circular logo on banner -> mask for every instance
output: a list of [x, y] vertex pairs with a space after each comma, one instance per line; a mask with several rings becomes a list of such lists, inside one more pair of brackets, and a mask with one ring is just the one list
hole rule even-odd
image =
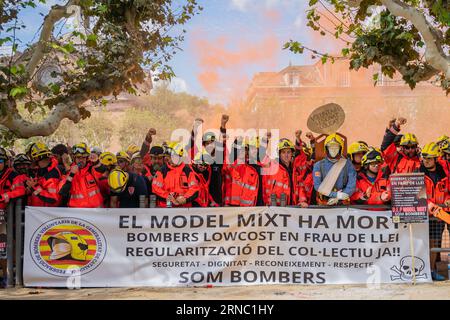
[[85, 274], [93, 270], [100, 265], [106, 254], [106, 239], [100, 230], [92, 224], [84, 220], [70, 217], [71, 218], [59, 218], [48, 221], [39, 227], [34, 233], [31, 239], [30, 248], [32, 259], [42, 270], [52, 275], [64, 277], [69, 276], [75, 271], [80, 275]]

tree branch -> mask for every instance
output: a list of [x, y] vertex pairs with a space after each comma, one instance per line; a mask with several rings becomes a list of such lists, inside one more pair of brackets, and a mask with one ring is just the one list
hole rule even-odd
[[426, 19], [423, 13], [399, 0], [381, 0], [382, 4], [385, 5], [392, 14], [402, 17], [408, 20], [417, 28], [424, 40], [426, 46], [425, 53], [425, 59], [433, 68], [442, 72], [446, 79], [450, 80], [450, 57], [445, 54], [442, 47], [443, 37]]
[[440, 71], [436, 69], [429, 65], [424, 65], [423, 68], [419, 68], [414, 74], [411, 74], [411, 68], [404, 65], [401, 61], [397, 61], [393, 56], [381, 56], [380, 59], [380, 64], [383, 66], [390, 66], [397, 70], [402, 76], [406, 76], [410, 77], [415, 82], [419, 82], [428, 80], [432, 77], [438, 74]]
[[14, 101], [8, 101], [7, 106], [8, 116], [0, 118], [0, 125], [6, 126], [11, 131], [20, 138], [29, 138], [35, 136], [47, 136], [53, 133], [58, 127], [63, 119], [67, 118], [71, 120], [75, 123], [79, 122], [81, 119], [80, 109], [75, 105], [71, 103], [63, 104], [62, 102], [53, 108], [45, 119], [38, 123], [32, 123], [26, 120], [19, 114]]
[[37, 66], [42, 59], [45, 54], [45, 50], [48, 42], [53, 33], [54, 25], [61, 19], [70, 17], [74, 12], [68, 9], [73, 5], [77, 5], [80, 0], [69, 0], [67, 4], [63, 6], [59, 5], [53, 5], [50, 11], [45, 18], [39, 40], [33, 50], [32, 56], [26, 67], [26, 72], [29, 78], [32, 76]]

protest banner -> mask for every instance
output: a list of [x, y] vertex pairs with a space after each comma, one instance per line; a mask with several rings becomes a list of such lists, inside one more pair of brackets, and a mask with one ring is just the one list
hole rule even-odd
[[390, 176], [390, 180], [392, 195], [392, 206], [393, 222], [398, 223], [424, 223], [428, 221], [426, 188], [423, 173], [406, 173], [402, 174], [393, 174]]
[[146, 286], [165, 287], [174, 286], [290, 284], [341, 284], [400, 283], [410, 282], [414, 275], [420, 282], [431, 282], [429, 261], [428, 228], [426, 224], [418, 224], [414, 241], [415, 250], [415, 268], [413, 268], [409, 248], [408, 228], [392, 223], [389, 211], [367, 211], [348, 208], [318, 209], [303, 209], [287, 207], [256, 207], [109, 209], [81, 209], [26, 207], [24, 266], [24, 281], [26, 286], [53, 287], [65, 287], [73, 281], [84, 287], [127, 287]]

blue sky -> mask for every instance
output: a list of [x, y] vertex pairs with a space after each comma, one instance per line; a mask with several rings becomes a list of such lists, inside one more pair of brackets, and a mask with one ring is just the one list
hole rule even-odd
[[[290, 39], [296, 39], [308, 46], [324, 50], [331, 50], [334, 41], [328, 37], [328, 42], [314, 40], [313, 33], [306, 25], [305, 11], [307, 7], [308, 0], [198, 0], [204, 9], [200, 14], [195, 16], [185, 27], [187, 33], [184, 41], [181, 46], [183, 50], [177, 53], [171, 62], [173, 68], [177, 76], [174, 80], [173, 87], [179, 90], [206, 97], [212, 101], [226, 103], [228, 99], [238, 94], [242, 94], [251, 78], [255, 73], [263, 71], [278, 71], [285, 67], [291, 62], [295, 64], [306, 64], [313, 63], [308, 54], [296, 55], [282, 49], [282, 45]], [[46, 13], [52, 4], [66, 1], [48, 0], [46, 5], [41, 4], [35, 9], [28, 9], [21, 14], [20, 19], [27, 25], [27, 29], [18, 35], [26, 42], [31, 40], [42, 23], [43, 18], [38, 12]], [[218, 82], [212, 88], [208, 85], [207, 76], [214, 76]], [[210, 62], [217, 58], [218, 62]], [[179, 4], [183, 0], [176, 0]], [[202, 76], [206, 77], [201, 81]]]

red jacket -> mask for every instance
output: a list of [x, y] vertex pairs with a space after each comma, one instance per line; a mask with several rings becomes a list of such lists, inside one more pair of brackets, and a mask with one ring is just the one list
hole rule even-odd
[[[389, 178], [386, 173], [387, 172], [387, 168], [384, 170], [380, 169], [376, 178], [375, 182], [372, 183], [364, 172], [360, 172], [357, 177], [356, 187], [355, 191], [351, 197], [352, 204], [360, 204], [377, 205], [386, 204], [381, 199], [381, 195], [384, 191], [388, 191], [389, 195], [388, 201], [386, 203], [390, 201], [391, 195], [391, 190], [389, 180]], [[370, 196], [366, 199], [365, 197], [366, 193], [369, 188], [371, 189]]]
[[87, 166], [79, 170], [73, 177], [71, 182], [68, 180], [70, 176], [69, 174], [65, 176], [61, 181], [59, 186], [59, 190], [63, 189], [65, 185], [68, 187], [70, 183], [70, 186], [68, 207], [81, 208], [98, 208], [103, 206], [103, 198], [101, 194], [100, 189], [95, 179], [93, 174], [91, 173], [92, 167], [89, 163]]
[[166, 207], [166, 200], [169, 194], [173, 193], [175, 198], [178, 196], [182, 196], [187, 199], [187, 203], [179, 207], [192, 207], [192, 201], [198, 197], [200, 187], [193, 171], [190, 167], [183, 163], [175, 167], [168, 165], [164, 166], [161, 171], [157, 172], [155, 177], [152, 182], [152, 191], [158, 197], [157, 202], [157, 207]]
[[417, 171], [420, 167], [420, 161], [418, 157], [410, 158], [404, 154], [400, 152], [398, 152], [396, 147], [394, 143], [391, 143], [387, 149], [383, 151], [383, 155], [386, 164], [389, 168], [391, 173], [411, 173]]
[[224, 205], [229, 206], [256, 206], [258, 201], [259, 181], [259, 174], [255, 168], [248, 164], [239, 164], [237, 159], [233, 164], [224, 166]]
[[290, 205], [293, 204], [293, 192], [292, 173], [285, 166], [281, 164], [277, 161], [271, 161], [268, 168], [263, 169], [263, 178], [262, 176], [264, 194], [263, 192], [263, 200], [265, 205], [271, 205], [271, 195], [274, 194], [276, 195], [276, 202], [279, 206], [281, 202], [281, 194], [285, 193], [286, 197], [286, 205]]
[[109, 198], [110, 194], [110, 188], [108, 182], [108, 175], [105, 176], [105, 173], [98, 169], [101, 169], [98, 167], [93, 167], [91, 172], [94, 178], [95, 179], [100, 190], [100, 192], [104, 200]]
[[441, 158], [440, 157], [438, 161], [439, 163], [443, 168], [448, 178], [449, 176], [450, 178], [450, 161], [445, 160]]
[[[445, 202], [450, 199], [450, 185], [449, 176], [445, 174], [445, 170], [438, 164], [436, 169], [438, 174], [442, 178], [435, 184], [429, 176], [423, 166], [420, 169], [421, 172], [425, 172], [425, 182], [427, 197], [428, 202], [432, 202], [437, 205], [444, 205]], [[450, 208], [444, 208], [445, 211], [450, 212]]]
[[211, 176], [211, 167], [208, 167], [208, 179], [205, 179], [204, 175], [195, 171], [191, 165], [191, 168], [193, 172], [198, 183], [199, 189], [199, 194], [196, 200], [195, 201], [199, 206], [204, 207], [212, 206], [213, 207], [217, 207], [219, 206], [213, 199], [209, 191], [209, 188]]
[[310, 204], [314, 187], [311, 164], [307, 160], [306, 156], [303, 152], [295, 158], [293, 166], [293, 173], [294, 195], [293, 204], [297, 205], [301, 202], [305, 202]]
[[[20, 175], [15, 172], [10, 168], [5, 168], [0, 174], [0, 195], [3, 197], [0, 201], [0, 209], [5, 209], [9, 200], [25, 196], [26, 192], [26, 189], [24, 185], [24, 181], [28, 179], [26, 175]], [[4, 200], [8, 199], [8, 201]]]
[[58, 186], [61, 179], [61, 173], [58, 168], [58, 161], [52, 157], [50, 165], [46, 168], [38, 169], [37, 176], [37, 183], [31, 192], [32, 192], [28, 198], [28, 206], [54, 207], [58, 207], [60, 203], [61, 199], [58, 193]]

